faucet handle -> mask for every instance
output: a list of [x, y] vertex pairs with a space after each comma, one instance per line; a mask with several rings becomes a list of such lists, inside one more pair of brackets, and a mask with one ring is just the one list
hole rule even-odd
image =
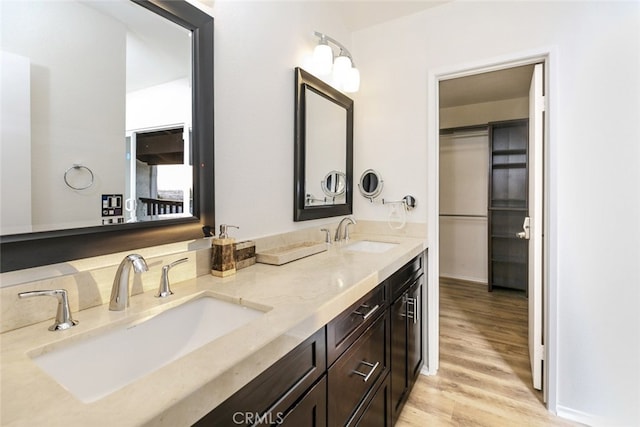
[[329, 244], [333, 244], [332, 243], [330, 235], [330, 230], [327, 228], [323, 228], [319, 230], [326, 233], [325, 234], [325, 243]]
[[167, 297], [173, 294], [170, 288], [169, 274], [169, 270], [176, 265], [183, 263], [188, 261], [188, 258], [182, 258], [162, 267], [162, 274], [160, 282], [158, 291], [155, 296], [162, 298]]
[[66, 289], [58, 289], [56, 290], [39, 290], [19, 293], [18, 296], [20, 299], [38, 296], [49, 296], [54, 297], [58, 300], [58, 304], [56, 316], [54, 324], [48, 328], [51, 331], [55, 331], [68, 329], [78, 324], [72, 317], [69, 305], [67, 293]]

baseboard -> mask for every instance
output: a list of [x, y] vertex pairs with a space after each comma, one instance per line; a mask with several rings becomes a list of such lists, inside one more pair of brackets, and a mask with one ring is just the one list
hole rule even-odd
[[426, 365], [425, 365], [421, 368], [420, 373], [420, 375], [431, 376], [436, 375], [437, 373], [437, 371], [430, 371]]
[[445, 281], [452, 281], [461, 282], [474, 285], [483, 286], [487, 286], [488, 282], [485, 280], [477, 278], [461, 276], [454, 277], [452, 276], [447, 276], [441, 275], [438, 279]]
[[570, 408], [557, 405], [556, 408], [556, 415], [559, 417], [576, 422], [589, 426], [597, 427], [598, 426], [611, 426], [611, 420], [608, 421], [600, 417], [587, 413]]

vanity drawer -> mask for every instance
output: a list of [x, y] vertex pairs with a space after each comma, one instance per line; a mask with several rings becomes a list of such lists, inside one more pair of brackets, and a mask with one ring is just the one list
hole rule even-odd
[[388, 284], [391, 297], [391, 301], [395, 301], [404, 291], [407, 287], [423, 274], [424, 270], [424, 255], [420, 254], [401, 268], [386, 280]]
[[344, 426], [351, 422], [357, 410], [377, 384], [384, 378], [389, 370], [389, 362], [388, 338], [389, 324], [388, 317], [385, 311], [361, 336], [329, 369], [328, 374], [328, 426]]
[[387, 309], [386, 284], [381, 284], [347, 309], [327, 325], [327, 364], [330, 365], [352, 344], [353, 344], [367, 327], [372, 324], [376, 317]]
[[355, 418], [358, 418], [356, 422], [349, 423], [349, 426], [364, 427], [388, 427], [392, 426], [391, 413], [391, 391], [390, 374], [385, 377], [373, 395], [362, 404]]
[[[305, 392], [326, 372], [325, 345], [325, 328], [322, 328], [274, 364], [252, 381], [214, 409], [194, 425], [200, 427], [240, 425], [252, 425], [256, 417], [261, 420], [270, 420], [276, 418], [288, 408], [292, 407]], [[248, 413], [252, 416], [242, 416]]]

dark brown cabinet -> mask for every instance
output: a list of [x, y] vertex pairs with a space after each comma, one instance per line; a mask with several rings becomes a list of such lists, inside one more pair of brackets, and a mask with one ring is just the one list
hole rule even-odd
[[386, 286], [382, 285], [377, 287], [347, 309], [330, 322], [327, 326], [327, 364], [330, 365], [360, 337], [364, 331], [387, 307], [387, 295]]
[[422, 317], [423, 286], [424, 276], [423, 257], [419, 257], [413, 260], [413, 268], [398, 272], [389, 279], [389, 285], [396, 297], [390, 307], [391, 321], [391, 410], [393, 423], [395, 423], [423, 365], [423, 324]]
[[423, 335], [422, 308], [425, 254], [421, 254], [406, 264], [389, 278], [365, 295], [321, 329], [196, 423], [195, 426], [278, 425], [297, 427], [351, 426], [372, 427], [389, 427], [394, 424], [423, 364]]
[[516, 233], [522, 231], [525, 218], [528, 214], [528, 119], [489, 123], [490, 154], [489, 171], [489, 199], [488, 220], [489, 264], [488, 268], [489, 278], [489, 291], [495, 286], [526, 291], [528, 278], [528, 241], [517, 238]]
[[270, 420], [266, 420], [265, 424], [276, 425], [288, 427], [299, 427], [303, 426], [316, 427], [325, 427], [327, 424], [327, 419], [326, 392], [327, 388], [325, 375], [302, 399], [286, 412], [270, 412], [271, 418], [275, 413], [275, 418]]
[[362, 411], [363, 405], [373, 393], [372, 392], [387, 375], [389, 371], [389, 357], [388, 346], [389, 326], [388, 317], [386, 311], [382, 311], [376, 320], [346, 352], [339, 357], [333, 365], [329, 367], [328, 376], [328, 426], [341, 426], [352, 425]]
[[[289, 420], [314, 420], [314, 423], [326, 420], [326, 383], [324, 379], [326, 368], [326, 341], [325, 328], [322, 328], [220, 405], [200, 420], [194, 426], [209, 427], [264, 425], [276, 424], [284, 419]], [[319, 424], [303, 424], [306, 425], [324, 425], [324, 422]], [[298, 425], [288, 421], [289, 425]], [[318, 389], [313, 392], [313, 385]]]
[[357, 420], [353, 425], [359, 427], [388, 427], [392, 426], [391, 415], [390, 377], [391, 375], [386, 375], [384, 379], [378, 387], [370, 400], [366, 401], [362, 409], [361, 414]]

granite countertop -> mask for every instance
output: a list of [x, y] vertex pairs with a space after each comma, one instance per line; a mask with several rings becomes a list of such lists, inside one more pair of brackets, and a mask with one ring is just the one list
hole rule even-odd
[[[51, 320], [1, 334], [0, 385], [0, 424], [10, 426], [46, 425], [51, 426], [136, 426], [143, 425], [166, 426], [190, 425], [242, 387], [414, 257], [426, 249], [426, 240], [418, 238], [362, 235], [354, 235], [352, 241], [363, 239], [394, 242], [399, 244], [383, 253], [350, 252], [341, 245], [331, 245], [329, 250], [282, 266], [256, 264], [226, 278], [204, 276], [171, 285], [175, 295], [164, 299], [155, 298], [153, 291], [131, 297], [131, 307], [125, 312], [110, 312], [107, 304], [72, 314], [81, 323], [75, 328], [54, 333], [48, 331]], [[52, 348], [67, 341], [89, 336], [112, 325], [155, 314], [175, 306], [200, 293], [205, 293], [246, 305], [267, 308], [267, 312], [257, 319], [118, 390], [92, 403], [81, 402], [38, 367], [28, 356], [46, 346]]]

